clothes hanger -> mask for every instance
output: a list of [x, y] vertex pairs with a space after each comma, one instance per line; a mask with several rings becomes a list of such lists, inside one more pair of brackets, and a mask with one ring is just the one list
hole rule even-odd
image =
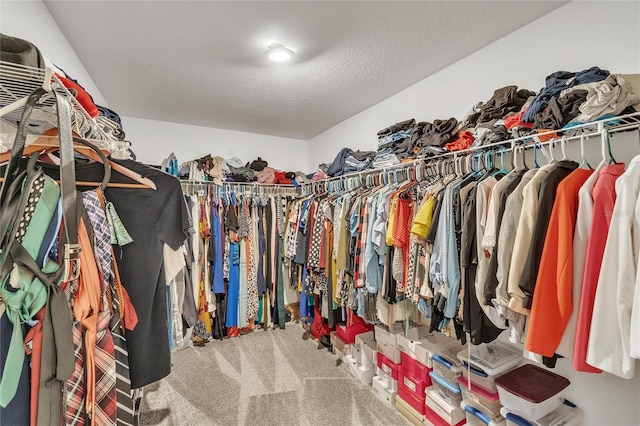
[[496, 175], [504, 175], [508, 174], [508, 170], [505, 166], [504, 160], [504, 156], [506, 149], [502, 146], [499, 151], [501, 169], [494, 173], [494, 177]]
[[586, 159], [584, 149], [584, 142], [586, 138], [586, 136], [581, 134], [580, 139], [580, 146], [581, 158], [581, 162], [579, 166], [581, 168], [585, 168], [585, 167], [591, 170], [593, 170], [593, 168]]
[[620, 164], [615, 159], [612, 152], [610, 138], [610, 134], [605, 129], [603, 132], [603, 140], [606, 141], [606, 145], [609, 158], [609, 160], [608, 164], [614, 164], [612, 165]]
[[538, 164], [537, 157], [537, 152], [539, 148], [540, 143], [538, 139], [536, 139], [533, 146], [534, 152], [533, 150], [534, 156], [534, 162], [535, 168], [540, 168], [540, 165]]
[[[55, 151], [59, 146], [57, 137], [58, 133], [58, 128], [53, 128], [46, 131], [41, 135], [32, 143], [25, 147], [23, 155], [27, 156], [37, 152], [45, 152], [49, 153]], [[155, 183], [149, 179], [113, 161], [106, 159], [111, 169], [139, 183], [141, 185], [132, 186], [126, 183], [110, 183], [109, 187], [138, 188], [149, 188], [157, 191]], [[93, 161], [103, 162], [103, 159], [94, 150], [83, 143], [85, 140], [74, 135], [74, 151]], [[6, 162], [5, 157], [10, 157], [11, 151], [0, 155], [0, 163]], [[94, 186], [98, 184], [93, 182], [84, 182], [82, 183], [76, 183], [81, 186]]]
[[563, 136], [560, 141], [562, 156], [562, 161], [567, 160], [567, 157], [565, 149], [566, 140], [566, 136]]
[[[118, 185], [125, 185], [127, 184], [109, 183], [111, 176], [111, 165], [103, 151], [97, 146], [86, 140], [74, 138], [74, 151], [84, 156], [94, 158], [103, 165], [104, 169], [103, 180], [100, 182], [75, 181], [76, 185], [89, 187], [94, 186], [98, 186], [103, 190], [108, 186], [112, 187]], [[24, 149], [23, 156], [30, 155], [40, 152], [40, 153], [49, 155], [54, 149], [56, 150], [60, 148], [59, 144], [47, 143], [43, 146], [31, 144]], [[0, 177], [0, 183], [5, 179]], [[10, 156], [11, 151], [7, 152]]]

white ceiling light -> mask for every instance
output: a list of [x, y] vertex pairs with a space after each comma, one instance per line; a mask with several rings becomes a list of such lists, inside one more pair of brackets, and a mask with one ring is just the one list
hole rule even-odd
[[274, 43], [269, 46], [267, 51], [265, 53], [271, 61], [282, 62], [292, 59], [291, 58], [296, 53], [292, 50], [287, 48], [282, 45], [277, 43]]

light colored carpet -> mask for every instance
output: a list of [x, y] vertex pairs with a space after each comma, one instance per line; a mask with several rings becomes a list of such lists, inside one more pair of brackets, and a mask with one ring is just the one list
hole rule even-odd
[[389, 425], [405, 425], [410, 424], [394, 409], [386, 406], [376, 398], [371, 388], [358, 382], [338, 359], [324, 348], [318, 350], [318, 343], [305, 335], [304, 330], [296, 324], [289, 323], [285, 330], [256, 331], [238, 338], [210, 342], [204, 347], [192, 347], [173, 354], [171, 375], [159, 382], [145, 388], [140, 419], [142, 425]]

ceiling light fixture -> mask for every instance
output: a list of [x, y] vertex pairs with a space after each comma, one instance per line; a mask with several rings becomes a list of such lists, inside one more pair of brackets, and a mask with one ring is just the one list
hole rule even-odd
[[267, 50], [265, 53], [271, 61], [282, 62], [292, 59], [291, 58], [296, 53], [292, 50], [287, 48], [282, 45], [277, 43], [272, 43], [274, 44], [269, 45]]

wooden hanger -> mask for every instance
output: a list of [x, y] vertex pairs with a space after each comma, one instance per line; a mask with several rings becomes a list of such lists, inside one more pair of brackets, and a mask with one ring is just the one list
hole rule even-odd
[[[151, 180], [128, 168], [108, 159], [111, 169], [125, 176], [139, 184], [117, 183], [109, 183], [108, 187], [133, 188], [145, 188], [157, 190], [155, 183]], [[46, 131], [32, 143], [25, 147], [23, 155], [27, 156], [37, 152], [48, 153], [60, 148], [57, 139], [58, 129], [54, 128]], [[102, 159], [94, 150], [87, 146], [80, 143], [74, 143], [74, 150], [92, 161], [96, 161], [102, 163]], [[0, 154], [0, 163], [8, 161], [11, 155], [11, 151]], [[94, 182], [82, 182], [78, 181], [76, 185], [83, 186], [96, 186], [100, 183]], [[80, 138], [74, 136], [74, 142], [81, 142]], [[107, 156], [110, 152], [105, 150], [104, 152]]]

